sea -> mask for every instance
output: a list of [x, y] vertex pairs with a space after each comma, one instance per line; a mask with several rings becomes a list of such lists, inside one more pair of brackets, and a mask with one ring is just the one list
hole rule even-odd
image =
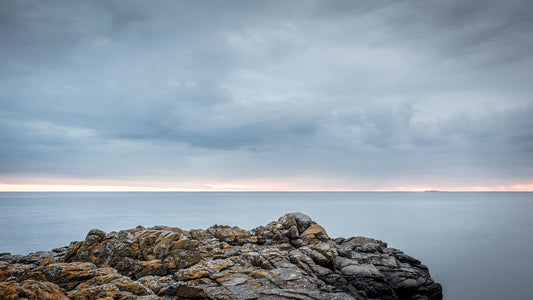
[[215, 224], [235, 225], [247, 229], [266, 224], [289, 212], [304, 212], [325, 228], [330, 237], [366, 236], [381, 240], [420, 260], [427, 265], [434, 280], [442, 284], [445, 300], [533, 299], [533, 193], [525, 192], [111, 192], [2, 192], [0, 196], [0, 252], [22, 254], [64, 246], [75, 240], [83, 240], [90, 229], [97, 228], [109, 232], [141, 226], [169, 225], [184, 229], [207, 228]]

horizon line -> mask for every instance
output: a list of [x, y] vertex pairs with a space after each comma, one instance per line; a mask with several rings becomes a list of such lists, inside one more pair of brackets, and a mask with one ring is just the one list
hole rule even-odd
[[429, 193], [433, 192], [444, 193], [533, 193], [533, 190], [454, 190], [432, 191], [404, 190], [0, 190], [0, 193]]
[[377, 189], [360, 189], [338, 188], [297, 188], [273, 186], [254, 187], [238, 185], [205, 185], [205, 187], [188, 188], [184, 188], [164, 186], [155, 187], [143, 186], [121, 185], [94, 185], [72, 184], [60, 185], [62, 184], [9, 184], [0, 182], [0, 192], [533, 192], [533, 185], [529, 184], [505, 185], [501, 185], [490, 188], [486, 186], [472, 186], [444, 188], [411, 186], [405, 186]]

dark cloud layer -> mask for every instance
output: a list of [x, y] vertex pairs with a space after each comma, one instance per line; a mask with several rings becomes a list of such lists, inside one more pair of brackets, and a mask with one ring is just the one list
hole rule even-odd
[[533, 98], [529, 75], [533, 66], [533, 20], [533, 4], [520, 1], [419, 1], [409, 2], [387, 1], [162, 1], [157, 4], [141, 1], [1, 1], [0, 12], [0, 181], [17, 181], [32, 177], [127, 178], [131, 176], [171, 180], [193, 176], [199, 180], [234, 181], [257, 178], [346, 188], [369, 189], [403, 185], [461, 186], [530, 183], [533, 177]]

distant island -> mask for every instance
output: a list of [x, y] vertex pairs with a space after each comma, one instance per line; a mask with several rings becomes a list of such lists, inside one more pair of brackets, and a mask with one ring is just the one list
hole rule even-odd
[[400, 250], [388, 247], [384, 242], [367, 237], [330, 238], [322, 227], [302, 213], [290, 213], [266, 225], [249, 230], [223, 225], [215, 225], [205, 230], [195, 229], [187, 231], [178, 228], [163, 226], [145, 228], [141, 226], [132, 229], [109, 233], [96, 229], [91, 230], [83, 241], [73, 242], [68, 246], [30, 254], [25, 256], [0, 253], [0, 299], [95, 299], [99, 298], [114, 299], [337, 299], [433, 300], [442, 299], [442, 286], [432, 280], [427, 267], [418, 260], [405, 254]]

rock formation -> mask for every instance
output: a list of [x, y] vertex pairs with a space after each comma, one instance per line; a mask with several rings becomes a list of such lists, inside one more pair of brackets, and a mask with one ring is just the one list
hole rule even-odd
[[84, 241], [72, 242], [70, 246], [23, 256], [0, 253], [0, 299], [6, 299], [263, 299], [374, 299], [403, 300], [442, 299], [442, 288], [431, 279], [427, 267], [415, 259], [394, 248], [388, 248], [386, 243], [371, 238], [359, 237], [330, 239], [324, 229], [302, 213], [290, 213], [267, 225], [248, 230], [218, 224], [205, 230], [186, 230], [163, 226], [147, 228], [139, 226], [133, 229], [107, 233], [97, 229], [90, 230]]

